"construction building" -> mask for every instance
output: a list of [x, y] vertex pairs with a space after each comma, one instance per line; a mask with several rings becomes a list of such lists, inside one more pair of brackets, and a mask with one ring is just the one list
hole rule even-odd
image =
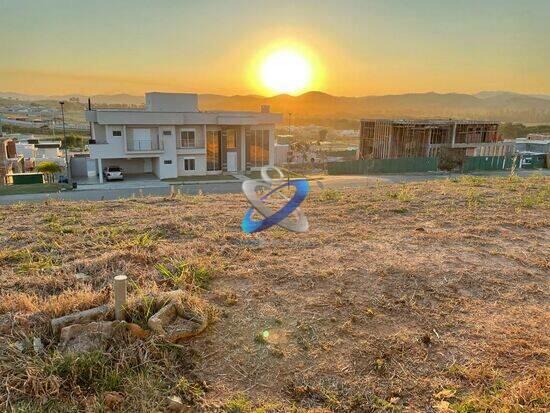
[[514, 152], [514, 142], [504, 142], [499, 139], [498, 130], [499, 124], [495, 122], [479, 121], [433, 120], [398, 120], [376, 119], [365, 119], [361, 121], [359, 159], [382, 159], [406, 157], [419, 157], [438, 156], [443, 148], [454, 148], [463, 152], [465, 156], [498, 156]]

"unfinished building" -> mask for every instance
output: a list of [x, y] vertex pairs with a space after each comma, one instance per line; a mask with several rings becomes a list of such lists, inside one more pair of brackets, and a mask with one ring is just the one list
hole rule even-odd
[[361, 121], [359, 159], [381, 159], [407, 157], [419, 157], [438, 156], [443, 148], [461, 148], [465, 156], [482, 156], [505, 155], [513, 150], [513, 144], [499, 140], [498, 129], [499, 124], [495, 122], [479, 121], [431, 120], [402, 120], [366, 119]]

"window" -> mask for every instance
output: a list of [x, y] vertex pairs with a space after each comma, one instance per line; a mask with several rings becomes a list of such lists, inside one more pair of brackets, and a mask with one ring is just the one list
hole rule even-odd
[[207, 131], [207, 158], [207, 171], [216, 171], [221, 170], [221, 153], [220, 148], [221, 144], [221, 131]]
[[180, 147], [183, 148], [194, 148], [195, 146], [195, 131], [183, 130], [180, 133]]
[[226, 131], [226, 148], [229, 149], [234, 149], [237, 147], [236, 142], [236, 134], [234, 129], [229, 129], [227, 130]]
[[117, 137], [121, 137], [122, 135], [122, 131], [120, 130], [113, 130], [112, 135], [112, 136]]
[[259, 167], [264, 166], [269, 164], [269, 130], [251, 130], [247, 140], [247, 162], [250, 167]]
[[184, 170], [187, 171], [194, 171], [195, 169], [195, 159], [193, 158], [188, 158], [184, 159]]

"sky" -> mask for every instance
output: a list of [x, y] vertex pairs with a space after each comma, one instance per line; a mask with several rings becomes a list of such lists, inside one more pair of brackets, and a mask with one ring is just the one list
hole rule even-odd
[[297, 50], [311, 64], [312, 77], [306, 88], [344, 96], [378, 95], [433, 91], [443, 93], [473, 93], [483, 90], [505, 90], [523, 93], [550, 93], [550, 0], [302, 0], [298, 1], [230, 0], [0, 0], [0, 91], [36, 94], [108, 94], [119, 93], [142, 94], [147, 91], [161, 91], [236, 94], [275, 94], [263, 85], [258, 73], [262, 63], [272, 50], [285, 49]]

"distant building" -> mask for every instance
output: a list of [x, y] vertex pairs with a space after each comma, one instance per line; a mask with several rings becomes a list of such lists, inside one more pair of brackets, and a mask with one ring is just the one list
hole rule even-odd
[[543, 154], [550, 153], [550, 135], [548, 135], [547, 139], [541, 139], [538, 137], [535, 139], [529, 138], [519, 138], [515, 140], [516, 146], [516, 151], [521, 153], [525, 152]]
[[275, 143], [274, 147], [275, 155], [275, 162], [274, 162], [276, 166], [281, 166], [288, 163], [289, 159], [289, 144], [283, 144]]
[[22, 157], [18, 156], [16, 151], [15, 142], [13, 139], [6, 137], [0, 137], [0, 184], [6, 184], [6, 175], [16, 172], [21, 172], [21, 168], [23, 167], [22, 161], [23, 163]]
[[61, 166], [61, 167], [65, 167], [65, 159], [61, 150], [61, 142], [57, 141], [42, 141], [33, 144], [36, 149], [36, 154], [35, 161], [36, 165], [42, 162], [54, 162]]
[[529, 140], [545, 140], [550, 141], [550, 133], [531, 133], [527, 135], [526, 139]]
[[479, 121], [431, 120], [400, 120], [366, 119], [361, 121], [359, 159], [380, 159], [406, 157], [418, 157], [437, 156], [443, 147], [463, 149], [466, 156], [480, 156], [503, 155], [513, 152], [514, 142], [499, 142], [498, 129], [499, 124], [495, 122]]
[[198, 95], [194, 94], [153, 92], [146, 94], [146, 109], [95, 109], [86, 111], [86, 119], [92, 125], [92, 139], [89, 146], [90, 158], [97, 160], [97, 169], [102, 183], [102, 168], [109, 166], [120, 166], [126, 174], [138, 174], [151, 173], [162, 179], [191, 175], [218, 174], [225, 172], [242, 172], [248, 170], [259, 170], [262, 166], [274, 164], [275, 124], [282, 122], [282, 115], [269, 112], [269, 107], [263, 106], [261, 112], [225, 112], [198, 111]]
[[66, 163], [63, 152], [61, 150], [61, 141], [46, 141], [35, 138], [33, 134], [10, 134], [9, 136], [14, 142], [17, 155], [23, 157], [24, 161], [24, 167], [25, 171], [32, 169], [41, 162], [54, 162], [64, 168]]

